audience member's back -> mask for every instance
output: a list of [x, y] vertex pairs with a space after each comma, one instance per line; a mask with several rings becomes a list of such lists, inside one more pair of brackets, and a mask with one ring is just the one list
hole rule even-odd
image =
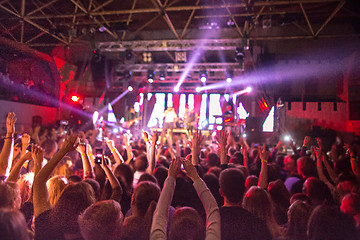
[[245, 190], [245, 180], [240, 170], [234, 168], [230, 168], [223, 171], [220, 175], [220, 192], [224, 199], [224, 206], [220, 208], [222, 239], [230, 240], [235, 239], [239, 240], [244, 239], [259, 239], [263, 240], [267, 239], [271, 239], [269, 231], [266, 226], [265, 222], [257, 218], [249, 212], [241, 207], [243, 197]]

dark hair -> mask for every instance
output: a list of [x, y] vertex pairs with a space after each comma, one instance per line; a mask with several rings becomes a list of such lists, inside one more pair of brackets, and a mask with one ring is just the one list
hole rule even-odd
[[89, 179], [84, 179], [83, 182], [85, 182], [89, 184], [92, 188], [94, 190], [95, 198], [98, 201], [100, 198], [101, 192], [100, 194], [101, 190], [99, 182], [94, 179], [88, 178]]
[[203, 221], [198, 213], [195, 209], [188, 207], [177, 208], [173, 216], [172, 222], [171, 224], [169, 236], [169, 240], [181, 240], [185, 239], [190, 240], [200, 240], [205, 239], [206, 234], [205, 233], [205, 226]]
[[88, 207], [95, 202], [95, 197], [94, 192], [92, 188], [88, 183], [84, 182], [79, 183], [71, 184], [66, 187], [63, 192], [58, 201], [54, 207], [51, 212], [51, 217], [58, 225], [59, 229], [64, 232], [71, 233], [75, 233], [79, 232], [77, 221], [78, 216]]
[[147, 169], [148, 165], [148, 160], [145, 154], [140, 154], [142, 155], [137, 156], [134, 163], [134, 167], [136, 171], [145, 171]]
[[306, 203], [299, 200], [296, 200], [290, 207], [288, 212], [288, 216], [289, 226], [286, 234], [286, 238], [290, 240], [300, 240], [307, 239], [307, 224], [313, 209], [314, 208], [310, 205]]
[[315, 209], [310, 217], [308, 224], [308, 240], [316, 240], [320, 239], [333, 240], [343, 239], [352, 240], [358, 239], [356, 230], [354, 220], [341, 212], [337, 206], [321, 205]]
[[129, 190], [132, 188], [133, 178], [134, 176], [130, 166], [126, 164], [122, 163], [116, 167], [114, 171], [114, 175], [122, 182], [125, 184], [126, 184], [127, 190]]
[[137, 216], [144, 217], [152, 201], [157, 202], [159, 198], [160, 194], [160, 189], [156, 183], [146, 181], [138, 184], [133, 193], [132, 198], [131, 205], [134, 216]]
[[44, 141], [41, 145], [41, 146], [44, 150], [44, 155], [46, 156], [52, 153], [53, 152], [55, 152], [57, 148], [57, 144], [54, 140], [48, 139]]
[[242, 173], [239, 169], [233, 168], [228, 168], [230, 169], [226, 169], [220, 173], [219, 184], [220, 184], [220, 188], [224, 196], [227, 199], [232, 203], [241, 203], [245, 192], [245, 181], [244, 177]]
[[0, 209], [1, 207], [8, 208], [12, 208], [16, 207], [20, 208], [21, 202], [20, 190], [18, 185], [14, 182], [3, 182], [5, 183], [0, 183]]
[[331, 192], [326, 184], [322, 181], [314, 177], [310, 177], [305, 181], [304, 186], [305, 194], [311, 199], [313, 204], [321, 204], [325, 201], [328, 203], [333, 203], [333, 198], [331, 194]]
[[31, 239], [29, 234], [27, 230], [27, 226], [23, 214], [17, 210], [2, 208], [0, 208], [0, 227], [1, 239], [4, 240], [29, 240]]
[[157, 179], [152, 175], [148, 173], [143, 173], [140, 177], [138, 181], [138, 183], [146, 181], [152, 182], [158, 185]]
[[222, 206], [223, 204], [223, 199], [220, 194], [219, 191], [220, 185], [219, 187], [219, 182], [218, 177], [211, 173], [208, 173], [204, 175], [203, 178], [204, 181], [211, 192], [215, 199], [218, 204], [218, 206]]
[[206, 162], [207, 162], [209, 167], [218, 166], [220, 165], [220, 160], [217, 154], [215, 153], [210, 153], [207, 155]]
[[160, 189], [162, 189], [164, 184], [164, 182], [166, 179], [168, 175], [168, 169], [162, 166], [158, 166], [157, 169], [156, 167], [153, 173], [154, 176], [157, 180], [158, 184], [160, 187]]
[[297, 159], [297, 167], [299, 175], [307, 178], [308, 177], [316, 176], [316, 167], [314, 162], [308, 157], [299, 157], [301, 158]]

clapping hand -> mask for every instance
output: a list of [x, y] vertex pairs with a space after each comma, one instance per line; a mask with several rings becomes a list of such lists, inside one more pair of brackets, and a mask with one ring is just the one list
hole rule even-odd
[[15, 132], [15, 123], [17, 119], [14, 112], [9, 112], [7, 116], [6, 123], [7, 134], [6, 137], [13, 137], [13, 135]]

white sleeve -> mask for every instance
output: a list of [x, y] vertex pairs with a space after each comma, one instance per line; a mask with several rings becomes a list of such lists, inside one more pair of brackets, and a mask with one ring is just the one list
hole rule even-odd
[[174, 177], [168, 176], [169, 177], [165, 180], [163, 188], [154, 213], [153, 218], [150, 235], [150, 240], [162, 240], [162, 239], [166, 240], [167, 238], [167, 225], [169, 209], [175, 189], [176, 182]]
[[193, 184], [202, 203], [206, 212], [206, 240], [217, 240], [221, 239], [220, 212], [217, 203], [210, 191], [207, 187], [204, 181], [200, 178], [193, 183]]

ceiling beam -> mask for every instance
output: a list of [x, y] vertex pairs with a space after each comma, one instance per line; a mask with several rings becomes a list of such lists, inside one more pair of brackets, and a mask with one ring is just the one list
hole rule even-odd
[[313, 37], [315, 34], [310, 21], [304, 8], [302, 3], [299, 4], [301, 9], [306, 21], [310, 31]]
[[22, 19], [28, 23], [39, 29], [44, 32], [50, 35], [54, 38], [66, 44], [68, 44], [68, 42], [61, 38], [51, 33], [45, 28], [41, 26], [29, 19], [25, 17], [23, 17], [17, 13], [12, 11], [11, 10], [7, 8], [2, 5], [0, 5], [0, 8], [4, 9], [6, 12], [10, 13], [19, 18]]
[[[132, 13], [130, 13], [126, 22], [126, 26], [129, 26], [130, 22], [132, 18]], [[131, 9], [134, 10], [137, 2], [137, 0], [134, 0], [132, 5]], [[126, 36], [126, 31], [124, 31], [122, 35], [121, 39], [123, 42]]]
[[[180, 39], [183, 39], [184, 36], [186, 31], [187, 31], [187, 29], [189, 25], [192, 20], [196, 10], [192, 10], [192, 11], [188, 19], [184, 28], [180, 37]], [[201, 0], [197, 0], [197, 3], [196, 1], [195, 6], [198, 6], [200, 1]]]
[[[155, 13], [160, 12], [158, 8], [129, 9], [121, 10], [111, 10], [98, 12], [99, 7], [87, 14], [83, 13], [79, 13], [75, 16], [88, 16], [86, 15], [94, 16], [105, 15], [103, 16], [110, 15], [117, 15], [130, 14]], [[243, 3], [237, 3], [235, 4], [231, 4], [209, 5], [187, 6], [179, 6], [167, 7], [166, 10], [167, 12], [176, 11], [185, 11], [200, 10], [224, 8], [245, 8], [247, 4]], [[267, 2], [263, 1], [259, 2], [254, 2], [254, 7], [270, 6], [291, 5], [297, 5], [301, 3], [305, 4], [324, 3], [328, 3], [339, 2], [342, 0], [295, 0], [291, 1], [273, 1]], [[28, 16], [29, 19], [54, 18], [71, 18], [75, 15], [71, 14], [62, 14], [58, 15], [52, 14], [53, 15], [41, 16]]]
[[342, 0], [337, 6], [331, 14], [326, 20], [316, 33], [314, 36], [317, 37], [319, 34], [325, 27], [335, 16], [341, 8], [345, 5], [346, 1], [347, 0]]
[[151, 0], [154, 4], [158, 6], [159, 12], [163, 17], [166, 22], [173, 33], [177, 39], [181, 39], [180, 38], [172, 22], [169, 17], [167, 12], [164, 6], [161, 2], [160, 0]]
[[41, 10], [50, 6], [56, 2], [60, 0], [54, 0], [52, 1], [51, 1], [39, 7], [28, 13], [27, 14], [26, 16], [28, 16], [32, 15], [37, 12]]

